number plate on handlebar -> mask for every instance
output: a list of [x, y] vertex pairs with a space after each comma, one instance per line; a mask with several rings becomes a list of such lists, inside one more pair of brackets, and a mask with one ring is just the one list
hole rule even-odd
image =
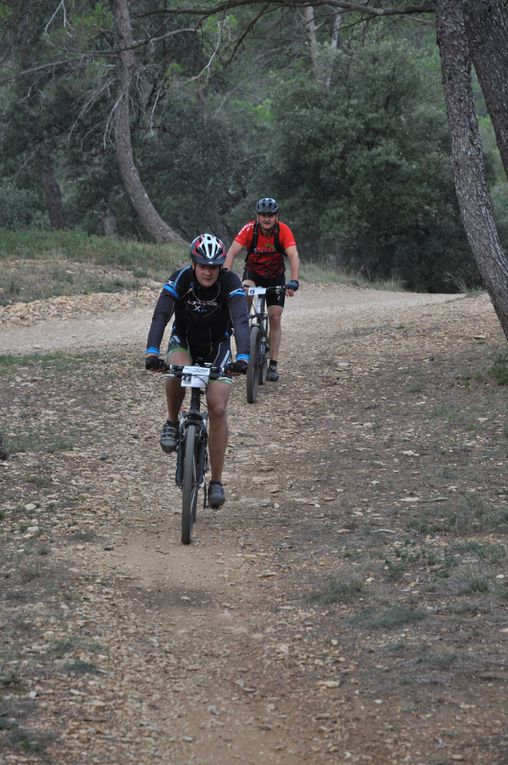
[[266, 294], [266, 288], [257, 286], [253, 287], [252, 286], [247, 288], [247, 295], [249, 296], [262, 295]]
[[206, 388], [207, 383], [210, 375], [210, 368], [190, 365], [185, 365], [182, 370], [181, 387], [191, 387]]

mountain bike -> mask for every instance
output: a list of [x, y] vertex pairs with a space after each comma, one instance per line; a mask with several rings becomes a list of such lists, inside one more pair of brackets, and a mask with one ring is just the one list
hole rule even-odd
[[285, 286], [260, 287], [256, 286], [250, 286], [246, 288], [246, 295], [253, 298], [249, 319], [250, 329], [250, 359], [247, 374], [247, 403], [255, 403], [259, 386], [265, 383], [268, 369], [269, 359], [268, 330], [268, 314], [266, 308], [266, 294], [271, 292], [279, 294], [285, 290]]
[[180, 378], [182, 386], [191, 389], [191, 398], [189, 408], [180, 412], [178, 438], [176, 454], [176, 465], [175, 482], [182, 492], [181, 542], [187, 546], [192, 541], [192, 531], [197, 515], [197, 505], [199, 490], [203, 487], [203, 507], [207, 507], [207, 490], [205, 474], [208, 468], [208, 413], [201, 410], [201, 396], [205, 393], [209, 381], [217, 379], [225, 373], [223, 369], [209, 366], [179, 365], [170, 365], [166, 367], [168, 377]]

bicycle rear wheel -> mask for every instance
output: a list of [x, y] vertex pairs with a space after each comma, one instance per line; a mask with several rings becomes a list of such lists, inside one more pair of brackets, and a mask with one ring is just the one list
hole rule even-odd
[[247, 371], [247, 403], [253, 403], [256, 401], [259, 382], [260, 380], [259, 358], [260, 352], [260, 328], [257, 326], [252, 326], [250, 333], [250, 356], [249, 365]]
[[196, 516], [197, 501], [199, 488], [196, 462], [198, 430], [196, 425], [190, 424], [186, 428], [183, 446], [184, 451], [183, 464], [182, 507], [182, 517], [181, 540], [183, 544], [190, 544], [192, 537], [192, 529]]

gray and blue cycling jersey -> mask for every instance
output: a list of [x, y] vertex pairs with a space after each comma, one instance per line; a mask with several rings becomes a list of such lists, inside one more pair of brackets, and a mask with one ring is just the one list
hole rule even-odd
[[238, 276], [231, 271], [220, 271], [218, 280], [212, 287], [206, 288], [200, 286], [196, 279], [193, 268], [189, 265], [176, 271], [164, 285], [156, 305], [148, 335], [146, 353], [159, 353], [164, 330], [174, 313], [174, 322], [172, 331], [185, 341], [192, 350], [193, 355], [209, 352], [226, 338], [234, 331], [237, 350], [237, 359], [249, 360], [249, 323], [246, 297]]

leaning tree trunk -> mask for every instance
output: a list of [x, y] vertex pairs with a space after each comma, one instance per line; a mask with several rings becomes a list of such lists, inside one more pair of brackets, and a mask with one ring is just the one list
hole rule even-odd
[[504, 0], [464, 0], [464, 19], [470, 53], [494, 128], [497, 142], [506, 173], [508, 177], [508, 11]]
[[128, 0], [113, 0], [113, 7], [119, 51], [119, 72], [117, 101], [114, 112], [115, 139], [117, 160], [122, 181], [131, 203], [143, 226], [156, 242], [173, 241], [183, 243], [183, 238], [162, 219], [152, 203], [143, 185], [133, 157], [130, 128], [130, 88], [131, 74], [135, 66], [135, 60], [128, 4]]
[[453, 170], [457, 197], [468, 241], [504, 332], [508, 340], [508, 262], [500, 242], [494, 219], [486, 184], [481, 142], [474, 106], [471, 83], [471, 64], [465, 32], [462, 0], [436, 0], [437, 37], [440, 50], [442, 74], [452, 146]]
[[37, 151], [38, 163], [41, 180], [44, 191], [48, 213], [52, 229], [61, 229], [65, 228], [61, 194], [60, 188], [55, 173], [50, 149], [47, 143], [42, 142]]

